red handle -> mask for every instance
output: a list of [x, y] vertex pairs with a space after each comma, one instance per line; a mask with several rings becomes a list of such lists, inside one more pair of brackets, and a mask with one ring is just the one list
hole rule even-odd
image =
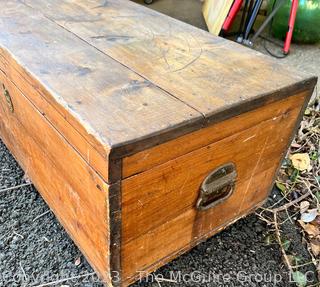
[[289, 22], [288, 27], [288, 31], [286, 35], [283, 52], [284, 54], [288, 54], [289, 52], [292, 39], [293, 32], [296, 18], [298, 8], [299, 4], [299, 0], [292, 0], [292, 6], [291, 6]]
[[231, 27], [242, 5], [243, 1], [244, 0], [235, 0], [234, 4], [233, 4], [227, 17], [223, 25], [222, 29], [227, 32]]

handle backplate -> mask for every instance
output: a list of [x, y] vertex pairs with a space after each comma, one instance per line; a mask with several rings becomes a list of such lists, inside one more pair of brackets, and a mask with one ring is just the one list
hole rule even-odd
[[228, 163], [222, 166], [221, 166], [214, 170], [206, 177], [201, 186], [199, 196], [196, 205], [197, 210], [202, 211], [207, 210], [215, 206], [224, 201], [231, 196], [234, 190], [237, 176], [236, 168], [233, 163]]

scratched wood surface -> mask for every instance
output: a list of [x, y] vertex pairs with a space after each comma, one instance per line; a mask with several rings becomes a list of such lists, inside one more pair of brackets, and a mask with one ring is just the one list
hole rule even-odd
[[38, 88], [32, 76], [26, 74], [21, 66], [15, 61], [4, 51], [0, 49], [0, 70], [4, 72], [8, 78], [19, 84], [19, 89], [37, 108], [40, 112], [62, 135], [79, 153], [84, 159], [87, 162], [107, 181], [109, 181], [109, 164], [106, 160], [108, 153], [101, 149], [101, 153], [95, 148], [72, 126], [68, 120], [72, 116], [68, 115], [64, 115], [58, 112], [56, 108], [49, 102], [46, 99], [43, 95], [44, 91]]
[[[182, 155], [169, 160], [135, 176], [122, 180], [122, 196], [123, 230], [123, 243], [140, 236], [176, 216], [188, 208], [193, 208], [198, 188], [203, 180], [214, 168], [229, 162], [233, 162], [237, 165], [238, 183], [248, 180], [252, 175], [254, 167], [257, 166], [257, 173], [267, 170], [273, 166], [277, 166], [278, 159], [280, 158], [292, 129], [292, 124], [296, 123], [296, 117], [306, 97], [306, 92], [294, 97], [290, 102], [278, 103], [279, 109], [284, 112], [278, 114], [272, 105], [268, 106], [270, 113], [268, 119], [257, 121], [260, 111], [258, 110], [248, 116], [244, 115], [239, 119], [245, 127], [244, 121], [256, 120], [253, 126], [234, 133], [221, 139], [213, 139], [210, 144], [209, 127], [207, 134], [193, 136], [203, 143], [202, 147], [190, 152], [185, 151]], [[217, 123], [217, 129], [230, 130], [230, 122]], [[280, 132], [270, 138], [271, 134], [278, 128], [287, 128], [286, 133]], [[170, 153], [171, 145], [164, 145], [163, 149]], [[284, 121], [284, 115], [289, 116], [289, 120]], [[176, 145], [184, 147], [184, 143]], [[163, 205], [167, 208], [158, 208]]]
[[[263, 201], [267, 196], [270, 190], [274, 175], [284, 154], [306, 97], [309, 93], [303, 93], [294, 97], [294, 101], [287, 105], [284, 113], [277, 115], [276, 110], [271, 108], [271, 117], [249, 128], [222, 139], [141, 173], [122, 181], [122, 267], [123, 277], [130, 281], [134, 280], [137, 270], [146, 270], [151, 271], [167, 262], [167, 256], [178, 254], [188, 246], [191, 246], [212, 234], [216, 230], [238, 218]], [[234, 162], [238, 174], [234, 193], [228, 199], [216, 206], [204, 212], [199, 212], [194, 208], [199, 194], [198, 190], [205, 177], [214, 169], [228, 162]], [[223, 129], [228, 129], [228, 124], [226, 123]], [[207, 142], [207, 138], [202, 138], [203, 142]], [[256, 118], [257, 114], [250, 114]]]
[[[297, 100], [297, 96], [293, 96], [259, 108], [250, 112], [245, 113], [204, 129], [201, 129], [178, 138], [134, 154], [123, 159], [122, 170], [122, 177], [123, 179], [153, 168], [161, 164], [185, 154], [193, 151], [209, 144], [215, 142], [258, 124], [258, 123], [269, 119], [273, 116], [278, 116], [286, 112], [288, 106], [297, 108], [301, 107], [301, 101]], [[302, 95], [306, 96], [305, 91]]]
[[[109, 231], [108, 198], [109, 187], [62, 137], [51, 124], [44, 120], [42, 115], [27, 98], [22, 95], [12, 82], [8, 80], [4, 74], [0, 71], [0, 120], [0, 131], [1, 137], [14, 156], [60, 221], [92, 265], [99, 273], [106, 282], [110, 282], [109, 239]], [[3, 95], [3, 86], [9, 91], [15, 111], [11, 112]]]
[[[261, 105], [265, 102], [287, 96], [305, 85], [309, 77], [291, 73], [286, 67], [267, 57], [229, 41], [213, 36], [206, 32], [126, 0], [93, 1], [51, 0], [46, 1], [34, 0], [26, 0], [21, 3], [14, 0], [9, 0], [2, 11], [0, 41], [1, 45], [13, 54], [21, 66], [28, 70], [50, 93], [51, 102], [58, 102], [57, 107], [64, 113], [80, 121], [87, 131], [106, 146], [119, 148], [121, 155], [143, 149], [192, 130], [211, 121], [218, 121]], [[42, 61], [33, 61], [39, 57]]]
[[[183, 126], [188, 126], [202, 118], [200, 113], [172, 96], [129, 69], [89, 45], [77, 37], [41, 15], [35, 10], [15, 1], [6, 1], [1, 13], [0, 22], [0, 45], [3, 51], [1, 54], [7, 59], [8, 54], [12, 57], [6, 61], [11, 62], [13, 57], [17, 64], [25, 70], [21, 77], [28, 77], [28, 73], [32, 75], [31, 84], [40, 90], [49, 103], [53, 105], [85, 138], [88, 142], [93, 144], [103, 156], [108, 155], [110, 147], [149, 136], [156, 133], [174, 129]], [[88, 154], [82, 154], [86, 158]]]

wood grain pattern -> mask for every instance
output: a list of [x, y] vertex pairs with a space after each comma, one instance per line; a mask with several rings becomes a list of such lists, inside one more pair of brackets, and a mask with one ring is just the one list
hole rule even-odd
[[[166, 224], [160, 226], [151, 232], [147, 233], [143, 236], [124, 245], [122, 250], [123, 266], [123, 286], [127, 286], [139, 279], [139, 275], [143, 274], [142, 278], [161, 267], [198, 244], [217, 233], [249, 213], [262, 204], [264, 202], [258, 202], [249, 210], [242, 210], [238, 216], [230, 214], [231, 208], [226, 210], [222, 208], [218, 213], [212, 213], [206, 216], [212, 218], [209, 220], [198, 215], [192, 210], [187, 211]], [[261, 188], [270, 188], [265, 184], [264, 177], [272, 178], [272, 171], [265, 171], [264, 173], [255, 177], [252, 184], [261, 185]], [[203, 229], [210, 231], [193, 241], [192, 239], [194, 235], [193, 229], [190, 229], [190, 224], [193, 226], [201, 225]], [[234, 207], [238, 205], [236, 202], [229, 202], [229, 204], [234, 204]], [[140, 245], [140, 250], [135, 247]], [[227, 221], [229, 217], [232, 220]]]
[[211, 33], [218, 36], [225, 20], [234, 1], [232, 0], [205, 0], [203, 7], [203, 15], [210, 33]]
[[199, 111], [209, 120], [216, 117], [217, 113], [229, 109], [234, 105], [245, 106], [259, 98], [267, 99], [270, 94], [299, 83], [309, 78], [304, 75], [294, 73], [273, 59], [255, 51], [235, 43], [212, 35], [199, 29], [126, 0], [109, 0], [106, 5], [103, 0], [94, 0], [89, 2], [85, 0], [51, 0], [44, 2], [40, 0], [27, 0], [24, 2], [33, 7], [69, 31], [75, 34], [88, 43], [147, 79], [183, 102]]
[[[283, 114], [276, 115], [277, 111], [270, 108], [274, 115], [254, 126], [206, 146], [186, 154], [122, 181], [122, 257], [124, 278], [135, 276], [136, 270], [149, 270], [154, 262], [166, 262], [163, 258], [170, 254], [177, 253], [187, 245], [204, 237], [215, 229], [236, 218], [265, 199], [271, 186], [274, 174], [284, 153], [301, 110], [306, 94], [295, 97], [296, 103], [292, 101]], [[194, 207], [198, 196], [199, 186], [210, 171], [228, 162], [232, 162], [237, 166], [238, 177], [234, 194], [224, 202], [205, 212], [197, 212]], [[140, 248], [133, 251], [133, 246]], [[241, 119], [237, 122], [243, 123]], [[247, 119], [245, 114], [243, 119]]]
[[[233, 222], [242, 216], [237, 213], [239, 204], [239, 197], [231, 197], [226, 204], [221, 205], [218, 210], [210, 210], [203, 216], [195, 211], [195, 209], [189, 209], [180, 215], [137, 238], [123, 245], [122, 249], [123, 277], [125, 281], [136, 278], [137, 274], [137, 270], [148, 272], [154, 271], [155, 266], [157, 268], [166, 264], [168, 257], [172, 259], [171, 255], [178, 254], [204, 240], [220, 230], [230, 222]], [[251, 183], [263, 188], [269, 189], [269, 187], [265, 180], [271, 180], [273, 171], [264, 171], [264, 174], [256, 175]], [[249, 210], [240, 210], [245, 214]], [[245, 182], [242, 187], [247, 184], [249, 182]], [[202, 232], [198, 232], [200, 228]], [[197, 239], [194, 235], [198, 235]]]
[[[195, 203], [198, 196], [198, 190], [204, 178], [215, 168], [227, 163], [232, 162], [236, 164], [238, 176], [237, 184], [240, 185], [243, 181], [247, 181], [253, 175], [253, 170], [258, 163], [258, 172], [269, 169], [276, 164], [283, 150], [283, 146], [278, 142], [285, 138], [281, 135], [275, 135], [272, 140], [267, 139], [275, 129], [271, 124], [280, 124], [281, 116], [276, 120], [271, 119], [265, 123], [263, 122], [256, 126], [227, 138], [209, 145], [193, 152], [187, 154], [135, 176], [123, 180], [122, 185], [122, 195], [123, 199], [122, 203], [123, 223], [123, 243], [138, 237], [178, 215], [186, 209], [194, 208]], [[267, 140], [267, 146], [260, 163], [261, 152], [265, 147]], [[166, 208], [158, 208], [162, 206]]]
[[[162, 259], [155, 262], [142, 271], [135, 272], [135, 274], [131, 277], [124, 278], [122, 286], [127, 286], [136, 281], [141, 279], [145, 277], [150, 273], [157, 270], [157, 269], [176, 258], [180, 255], [186, 252], [197, 245], [200, 241], [194, 241], [188, 243], [179, 250], [175, 252], [171, 253]], [[260, 202], [250, 210], [246, 210], [242, 213], [236, 218], [229, 222], [225, 222], [220, 226], [212, 230], [202, 238], [199, 240], [204, 241], [215, 234], [220, 232], [227, 227], [235, 222], [251, 213], [263, 204], [265, 202]], [[176, 239], [179, 240], [179, 235], [178, 233]], [[178, 220], [177, 223], [183, 222]], [[183, 235], [183, 230], [181, 234]], [[168, 233], [169, 234], [170, 230]]]
[[3, 96], [3, 90], [1, 90], [0, 105], [0, 133], [3, 140], [28, 175], [50, 207], [92, 265], [106, 281], [110, 283], [109, 245], [108, 186], [85, 162], [61, 136], [43, 117], [33, 106], [4, 75], [0, 72], [0, 82], [4, 84], [10, 94], [15, 111], [11, 113]]
[[[104, 156], [109, 154], [110, 148], [156, 134], [173, 130], [199, 122], [198, 127], [203, 118], [201, 114], [143, 78], [86, 43], [37, 12], [18, 1], [11, 0], [3, 7], [0, 19], [0, 45], [5, 52], [1, 55], [13, 57], [23, 71], [19, 73], [24, 77], [26, 73], [32, 75], [30, 82], [46, 99], [77, 130]], [[82, 157], [87, 158], [86, 153]]]
[[[11, 52], [23, 67], [28, 69], [52, 94], [59, 107], [62, 105], [68, 117], [72, 116], [86, 128], [88, 133], [106, 145], [111, 146], [118, 157], [136, 152], [197, 129], [202, 125], [223, 120], [292, 94], [303, 89], [309, 89], [315, 85], [315, 78], [294, 73], [270, 58], [226, 40], [213, 36], [208, 33], [126, 0], [109, 0], [106, 5], [102, 0], [85, 1], [63, 0], [25, 0], [25, 4], [34, 9], [25, 6], [15, 0], [9, 0], [9, 8], [4, 9], [1, 19], [0, 44]], [[35, 57], [40, 57], [43, 61], [31, 61]], [[46, 16], [39, 15], [39, 11]]]
[[126, 178], [152, 168], [163, 163], [200, 148], [209, 144], [215, 142], [256, 125], [260, 122], [285, 113], [289, 108], [297, 108], [302, 106], [303, 101], [307, 98], [310, 93], [308, 90], [299, 94], [259, 108], [250, 112], [245, 113], [222, 122], [196, 131], [167, 142], [139, 152], [123, 159], [122, 178]]
[[[43, 94], [49, 92], [41, 90], [41, 85], [34, 80], [31, 75], [27, 74], [21, 66], [7, 53], [2, 49], [0, 49], [0, 70], [10, 79], [19, 84], [19, 89], [35, 106], [39, 111], [61, 134], [79, 153], [89, 165], [93, 167], [106, 181], [109, 181], [109, 164], [106, 159], [109, 155], [109, 151], [101, 148], [99, 153], [95, 147], [76, 129], [71, 124], [69, 119], [72, 115], [63, 115], [49, 102], [45, 99], [48, 98]], [[78, 129], [81, 130], [81, 127], [78, 123]], [[95, 145], [102, 145], [98, 143]]]

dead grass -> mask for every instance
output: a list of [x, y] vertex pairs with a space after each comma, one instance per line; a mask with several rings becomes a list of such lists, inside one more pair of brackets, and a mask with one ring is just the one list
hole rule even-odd
[[278, 218], [278, 214], [286, 212], [289, 220], [299, 227], [303, 235], [303, 239], [307, 244], [310, 255], [312, 260], [311, 264], [314, 264], [318, 273], [318, 278], [320, 281], [320, 181], [320, 111], [319, 100], [316, 99], [312, 105], [306, 110], [298, 132], [294, 140], [291, 145], [290, 149], [279, 173], [276, 184], [282, 195], [281, 199], [272, 206], [268, 208], [263, 208], [258, 211], [257, 215], [271, 226], [275, 232], [275, 236], [281, 249], [286, 264], [298, 286], [305, 287], [307, 283], [302, 272], [299, 271], [299, 266], [293, 264], [292, 256], [287, 252], [283, 237], [281, 230], [281, 224]]

